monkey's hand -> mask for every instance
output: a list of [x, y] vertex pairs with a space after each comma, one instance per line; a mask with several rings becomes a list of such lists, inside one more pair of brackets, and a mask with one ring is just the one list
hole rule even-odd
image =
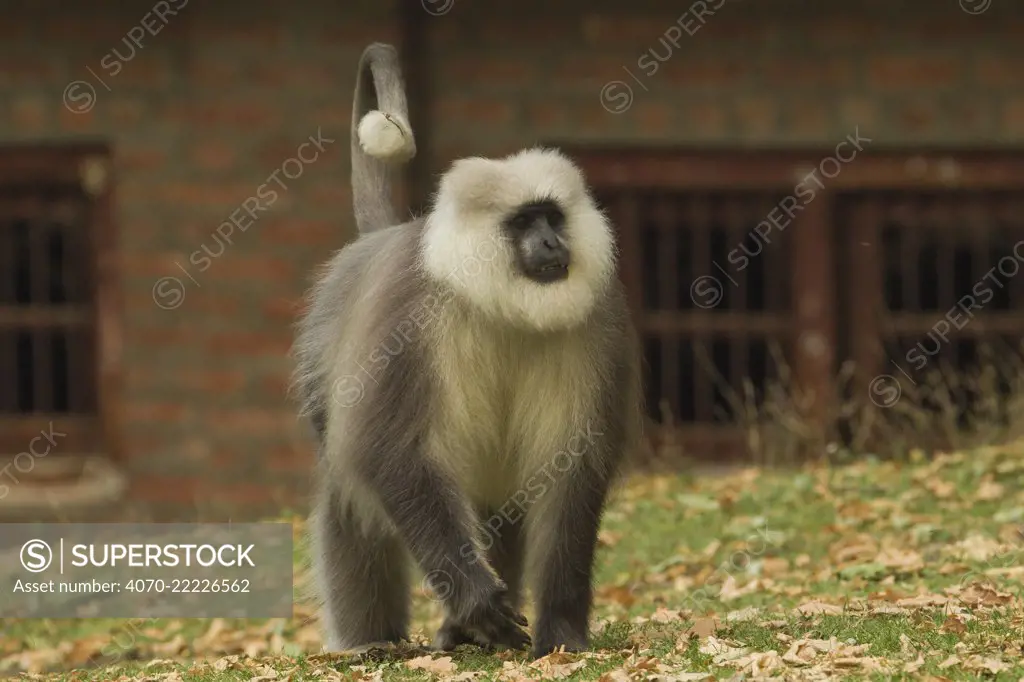
[[524, 628], [528, 626], [527, 619], [515, 610], [508, 601], [506, 588], [502, 587], [476, 604], [462, 617], [449, 615], [435, 639], [435, 647], [442, 650], [451, 650], [462, 643], [474, 643], [481, 647], [491, 649], [500, 648], [525, 649], [531, 646], [531, 638]]

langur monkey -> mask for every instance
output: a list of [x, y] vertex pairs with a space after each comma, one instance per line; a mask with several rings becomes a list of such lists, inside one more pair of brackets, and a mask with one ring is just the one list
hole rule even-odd
[[[336, 651], [408, 638], [410, 564], [414, 561], [444, 607], [445, 619], [433, 646], [447, 651], [464, 642], [490, 648], [531, 648], [535, 658], [564, 646], [568, 652], [587, 649], [596, 536], [609, 487], [625, 456], [638, 443], [642, 414], [638, 345], [616, 270], [614, 232], [593, 201], [580, 169], [558, 151], [538, 147], [497, 159], [473, 157], [457, 160], [441, 178], [429, 213], [405, 223], [397, 220], [391, 198], [391, 172], [417, 153], [397, 53], [391, 45], [375, 43], [360, 58], [352, 119], [352, 189], [359, 238], [341, 249], [326, 265], [313, 288], [295, 340], [296, 386], [316, 432], [319, 450], [310, 530], [326, 649]], [[521, 607], [524, 588], [531, 590], [535, 606], [531, 639]]]

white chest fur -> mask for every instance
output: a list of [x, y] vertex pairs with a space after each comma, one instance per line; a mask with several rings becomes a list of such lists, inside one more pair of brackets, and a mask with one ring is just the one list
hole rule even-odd
[[485, 324], [464, 317], [439, 325], [434, 368], [436, 372], [438, 411], [428, 439], [430, 456], [447, 467], [478, 504], [502, 504], [511, 493], [567, 449], [572, 441], [585, 433], [594, 398], [593, 375], [583, 333], [536, 334]]

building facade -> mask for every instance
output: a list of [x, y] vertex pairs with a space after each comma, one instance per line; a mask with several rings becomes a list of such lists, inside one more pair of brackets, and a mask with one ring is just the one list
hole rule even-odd
[[[313, 455], [309, 434], [288, 397], [292, 324], [314, 269], [353, 235], [347, 165], [352, 92], [358, 55], [369, 41], [390, 41], [403, 49], [420, 154], [411, 168], [405, 197], [421, 207], [437, 174], [458, 156], [506, 154], [528, 144], [560, 144], [579, 154], [614, 203], [627, 185], [643, 201], [644, 182], [660, 192], [684, 181], [706, 193], [753, 190], [784, 198], [800, 181], [782, 169], [829, 157], [844, 140], [865, 139], [870, 153], [901, 150], [886, 167], [945, 186], [1006, 190], [1024, 178], [1011, 152], [1024, 144], [1024, 8], [1007, 0], [818, 2], [766, 1], [496, 3], [466, 0], [254, 3], [177, 1], [84, 4], [6, 1], [0, 27], [0, 207], [0, 360], [7, 464], [0, 508], [31, 504], [57, 485], [40, 482], [45, 458], [84, 455], [111, 460], [126, 482], [123, 503], [155, 518], [248, 519], [280, 508], [304, 509]], [[838, 304], [812, 300], [809, 325], [843, 326]], [[50, 224], [64, 257], [47, 260], [32, 224]], [[830, 343], [806, 376], [827, 372], [847, 351]], [[631, 267], [636, 285], [656, 265], [637, 244]], [[768, 158], [758, 180], [743, 175], [745, 152]], [[58, 261], [70, 274], [49, 298], [44, 281]], [[705, 188], [677, 162], [693, 161], [718, 183]], [[692, 323], [655, 319], [647, 330], [667, 329], [685, 337]], [[681, 298], [704, 272], [696, 266], [672, 286]], [[55, 434], [19, 460], [41, 428]], [[678, 360], [657, 360], [658, 376], [678, 372]], [[764, 321], [732, 331], [774, 334]], [[827, 247], [830, 259], [847, 249], [838, 238]], [[999, 153], [1001, 166], [984, 165], [989, 153]], [[805, 287], [832, 276], [823, 269]], [[769, 211], [781, 200], [758, 198]]]

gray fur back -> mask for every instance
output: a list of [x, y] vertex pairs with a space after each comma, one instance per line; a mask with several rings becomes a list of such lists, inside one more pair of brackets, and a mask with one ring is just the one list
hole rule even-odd
[[[327, 401], [332, 399], [328, 376], [330, 355], [338, 336], [339, 326], [365, 323], [369, 320], [355, 319], [352, 313], [356, 296], [374, 295], [381, 305], [399, 301], [385, 293], [386, 283], [396, 283], [403, 292], [395, 291], [394, 295], [415, 295], [423, 292], [423, 280], [416, 270], [414, 259], [422, 226], [420, 220], [382, 230], [366, 233], [337, 252], [333, 258], [323, 265], [308, 297], [308, 307], [298, 322], [292, 352], [296, 365], [293, 381], [293, 391], [301, 402], [301, 413], [311, 419], [322, 447], [328, 409]], [[365, 288], [373, 282], [379, 283], [371, 292]]]

